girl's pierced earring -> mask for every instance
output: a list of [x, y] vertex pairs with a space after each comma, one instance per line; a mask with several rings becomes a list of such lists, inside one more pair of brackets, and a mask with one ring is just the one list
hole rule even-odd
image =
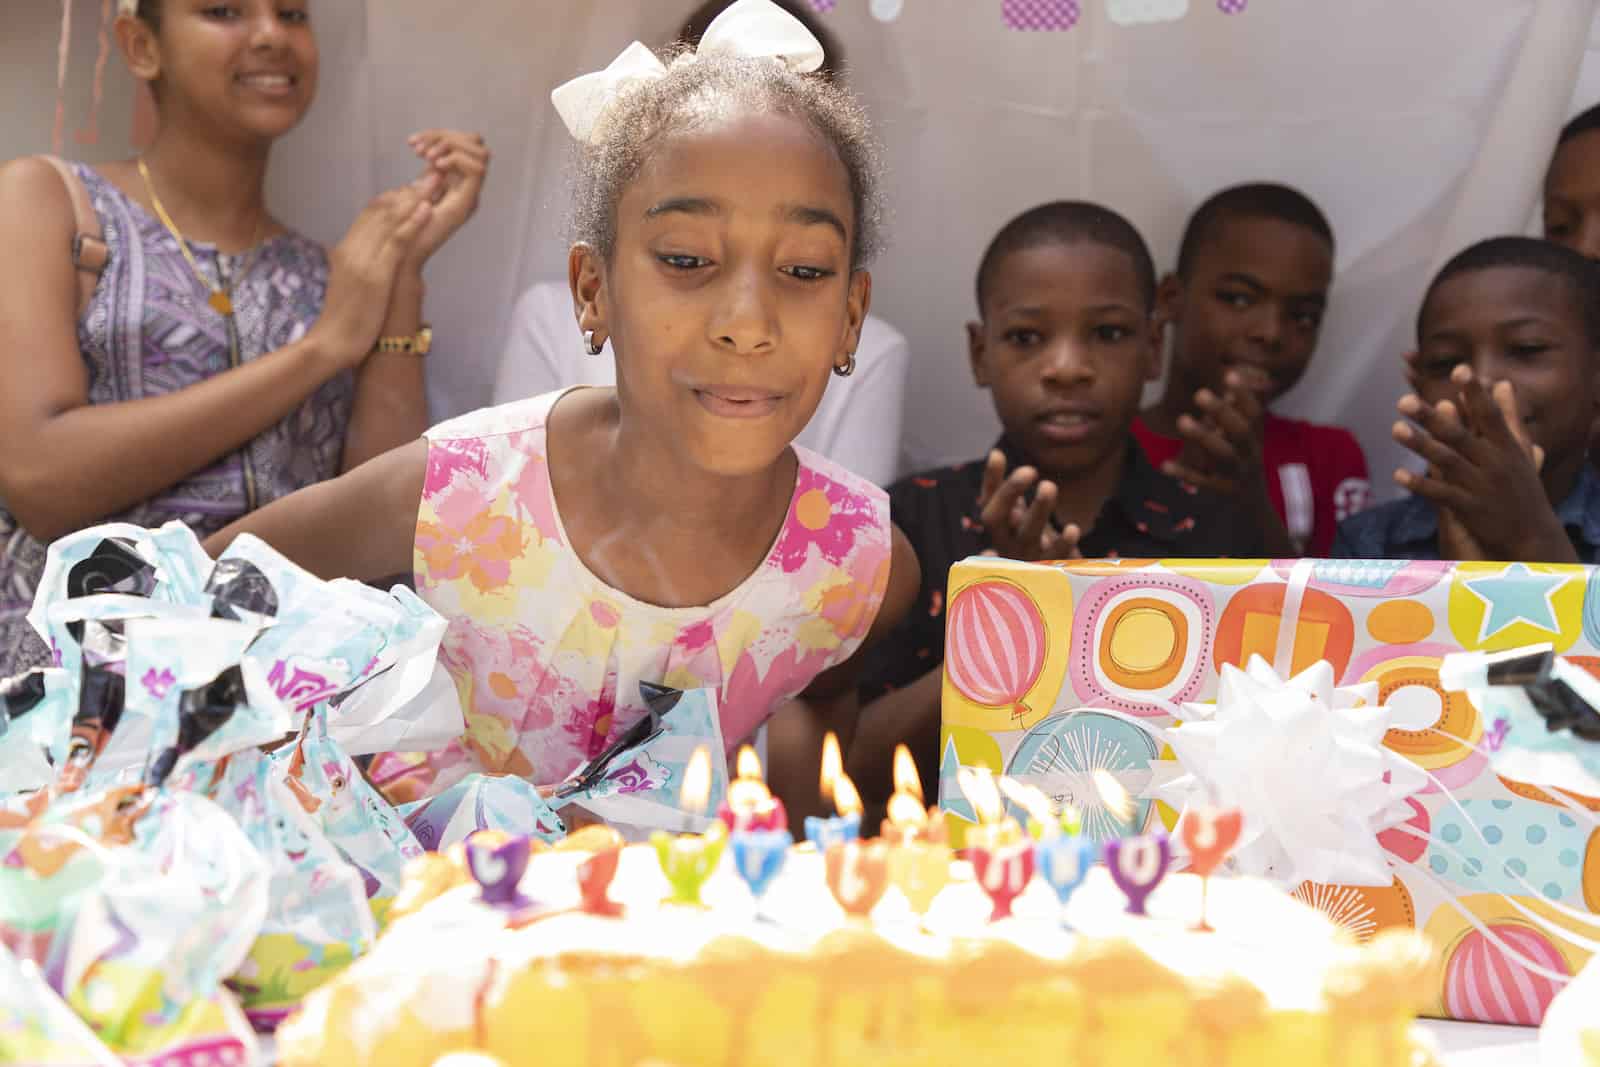
[[835, 364], [832, 369], [834, 374], [840, 377], [849, 377], [855, 372], [857, 363], [855, 354], [852, 352], [847, 355], [847, 360], [843, 365]]
[[586, 354], [590, 356], [595, 356], [600, 355], [603, 350], [604, 342], [596, 340], [596, 330], [584, 330], [583, 338]]

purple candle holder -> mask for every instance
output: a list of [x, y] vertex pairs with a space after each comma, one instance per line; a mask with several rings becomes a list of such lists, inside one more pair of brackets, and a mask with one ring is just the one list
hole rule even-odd
[[1165, 875], [1171, 863], [1171, 845], [1164, 831], [1138, 837], [1108, 841], [1104, 847], [1106, 864], [1113, 881], [1129, 899], [1128, 913], [1145, 916], [1147, 899]]
[[520, 892], [519, 883], [527, 867], [531, 853], [529, 837], [509, 837], [496, 831], [476, 831], [465, 839], [465, 849], [469, 870], [481, 889], [481, 900], [490, 906], [509, 911], [519, 911], [531, 906], [533, 901]]

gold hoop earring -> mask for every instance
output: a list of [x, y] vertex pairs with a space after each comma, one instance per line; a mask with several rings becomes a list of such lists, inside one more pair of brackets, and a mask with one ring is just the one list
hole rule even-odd
[[856, 370], [857, 362], [855, 354], [853, 352], [847, 355], [847, 360], [843, 365], [835, 364], [832, 369], [833, 373], [841, 378], [851, 376]]

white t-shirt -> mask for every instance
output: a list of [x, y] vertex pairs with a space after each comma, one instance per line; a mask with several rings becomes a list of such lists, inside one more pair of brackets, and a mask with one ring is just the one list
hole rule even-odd
[[[887, 486], [898, 474], [905, 385], [909, 361], [909, 344], [901, 333], [870, 315], [864, 324], [857, 353], [857, 369], [851, 377], [831, 379], [815, 414], [796, 441], [879, 486]], [[586, 355], [568, 287], [565, 282], [539, 282], [518, 300], [495, 383], [493, 402], [499, 404], [575, 385], [614, 386], [615, 371], [609, 344], [599, 356]]]

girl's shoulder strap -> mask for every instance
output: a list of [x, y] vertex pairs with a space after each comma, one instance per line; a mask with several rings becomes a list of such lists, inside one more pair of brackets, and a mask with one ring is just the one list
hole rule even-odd
[[72, 260], [79, 273], [79, 286], [78, 315], [82, 316], [86, 310], [101, 273], [109, 262], [109, 249], [104, 240], [100, 223], [84, 183], [67, 162], [53, 155], [41, 155], [42, 159], [54, 168], [60, 176], [67, 190], [74, 214], [74, 234], [72, 242]]

